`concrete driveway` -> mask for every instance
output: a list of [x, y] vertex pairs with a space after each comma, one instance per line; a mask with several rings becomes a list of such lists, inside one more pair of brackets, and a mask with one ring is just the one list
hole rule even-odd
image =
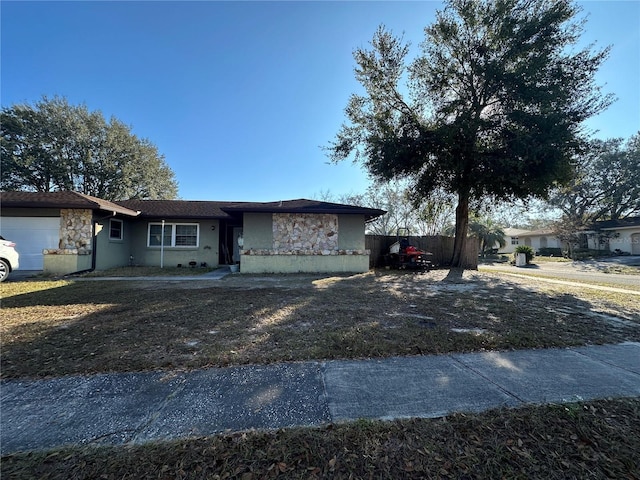
[[38, 275], [43, 272], [40, 270], [22, 270], [18, 269], [11, 272], [9, 276], [4, 282], [11, 282], [24, 281], [24, 280]]

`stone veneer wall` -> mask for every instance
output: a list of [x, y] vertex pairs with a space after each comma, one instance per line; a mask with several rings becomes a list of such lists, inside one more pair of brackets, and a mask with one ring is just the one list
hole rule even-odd
[[92, 252], [92, 234], [93, 230], [92, 226], [93, 218], [92, 210], [88, 209], [61, 209], [60, 214], [59, 249], [44, 250], [44, 254], [68, 254], [87, 255]]
[[283, 253], [290, 251], [311, 251], [326, 252], [325, 254], [338, 249], [338, 220], [336, 215], [326, 214], [273, 214], [273, 249]]
[[273, 242], [272, 249], [249, 249], [241, 251], [243, 255], [263, 256], [280, 255], [302, 255], [307, 256], [326, 255], [369, 255], [369, 250], [347, 250], [338, 248], [338, 216], [333, 214], [283, 214], [273, 213], [272, 218], [272, 226]]

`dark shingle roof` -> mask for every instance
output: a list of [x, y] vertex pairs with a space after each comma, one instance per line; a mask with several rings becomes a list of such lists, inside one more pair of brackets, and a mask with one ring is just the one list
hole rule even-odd
[[383, 215], [386, 211], [356, 206], [302, 199], [272, 202], [231, 202], [209, 201], [159, 200], [130, 200], [117, 202], [121, 205], [141, 212], [141, 217], [150, 218], [170, 217], [175, 218], [229, 218], [235, 214], [250, 213], [306, 213], [361, 214], [370, 219]]
[[282, 213], [319, 213], [342, 214], [363, 214], [368, 220], [383, 215], [387, 211], [364, 207], [311, 200], [303, 199], [281, 201], [260, 203], [261, 202], [246, 202], [233, 204], [225, 208], [225, 211], [232, 212], [259, 212]]
[[594, 222], [593, 227], [597, 229], [624, 228], [640, 226], [640, 216], [634, 217], [628, 217], [623, 219], [600, 221]]
[[66, 191], [46, 192], [34, 192], [10, 191], [8, 192], [0, 192], [0, 206], [3, 208], [18, 208], [22, 207], [37, 208], [87, 209], [108, 211], [130, 216], [137, 216], [137, 210], [133, 210], [112, 202], [88, 195], [77, 192]]
[[385, 214], [384, 210], [312, 200], [302, 199], [271, 202], [236, 202], [214, 201], [158, 200], [130, 200], [111, 202], [76, 192], [1, 192], [0, 201], [3, 207], [62, 208], [85, 208], [112, 211], [126, 215], [134, 216], [138, 215], [142, 218], [183, 218], [187, 219], [210, 218], [224, 219], [247, 212], [252, 213], [301, 213], [360, 214], [369, 220]]
[[140, 216], [144, 218], [158, 218], [162, 217], [181, 218], [189, 218], [193, 219], [200, 218], [229, 218], [229, 215], [223, 211], [224, 206], [231, 204], [233, 202], [199, 201], [173, 200], [127, 200], [117, 202], [118, 204], [130, 209], [136, 210], [141, 212]]

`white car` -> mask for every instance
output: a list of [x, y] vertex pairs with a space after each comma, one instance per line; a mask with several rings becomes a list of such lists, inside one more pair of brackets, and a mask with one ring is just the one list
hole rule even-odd
[[19, 267], [19, 254], [15, 249], [16, 243], [6, 240], [0, 236], [0, 282], [6, 280], [11, 272]]

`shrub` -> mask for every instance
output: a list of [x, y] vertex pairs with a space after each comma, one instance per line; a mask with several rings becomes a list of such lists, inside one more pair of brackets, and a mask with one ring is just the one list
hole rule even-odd
[[526, 257], [526, 263], [529, 264], [534, 257], [534, 250], [529, 246], [524, 245], [520, 245], [515, 249], [514, 254], [514, 261], [517, 256], [518, 253], [524, 253]]
[[539, 249], [538, 254], [540, 256], [548, 256], [559, 257], [563, 256], [563, 253], [561, 248], [544, 247]]
[[573, 256], [573, 260], [583, 260], [595, 258], [600, 257], [606, 257], [611, 256], [611, 252], [607, 250], [599, 250], [583, 248], [578, 248], [573, 250], [572, 254]]

